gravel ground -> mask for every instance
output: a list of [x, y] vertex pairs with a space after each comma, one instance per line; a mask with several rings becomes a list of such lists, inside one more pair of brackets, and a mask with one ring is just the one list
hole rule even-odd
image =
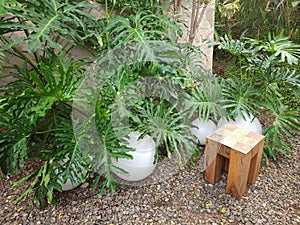
[[49, 205], [44, 211], [31, 206], [29, 198], [14, 206], [12, 202], [24, 189], [10, 190], [10, 186], [15, 180], [29, 173], [35, 167], [34, 162], [27, 163], [19, 176], [11, 178], [0, 175], [0, 224], [107, 224], [121, 225], [158, 224], [178, 224], [182, 225], [203, 224], [244, 224], [248, 225], [255, 224], [300, 224], [299, 189], [300, 185], [299, 174], [299, 154], [300, 144], [299, 140], [294, 142], [294, 152], [292, 158], [280, 157], [280, 163], [271, 162], [261, 168], [259, 177], [255, 184], [249, 187], [244, 196], [238, 201], [225, 193], [226, 181], [226, 173], [217, 184], [211, 185], [204, 180], [200, 161], [196, 162], [196, 166], [182, 170], [170, 178], [159, 183], [141, 187], [123, 186], [117, 188], [116, 194], [112, 195], [106, 190], [100, 199], [95, 192], [86, 187], [87, 183], [71, 191], [55, 194], [58, 203], [56, 206]]

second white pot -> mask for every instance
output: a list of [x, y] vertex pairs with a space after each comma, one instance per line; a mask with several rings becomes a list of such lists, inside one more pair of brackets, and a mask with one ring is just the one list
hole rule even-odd
[[120, 174], [115, 174], [126, 181], [138, 181], [146, 178], [152, 173], [155, 168], [156, 164], [153, 164], [155, 155], [155, 142], [147, 134], [143, 139], [137, 140], [141, 134], [140, 132], [130, 132], [128, 142], [130, 143], [126, 146], [137, 149], [135, 151], [127, 153], [133, 155], [133, 160], [125, 159], [126, 158], [121, 158], [117, 161], [113, 159], [112, 161], [113, 165], [123, 169], [129, 173], [128, 175]]
[[197, 138], [198, 139], [194, 141], [198, 142], [199, 141], [201, 145], [205, 145], [206, 141], [206, 136], [207, 136], [215, 131], [217, 127], [215, 123], [211, 120], [206, 121], [199, 119], [194, 119], [196, 120], [192, 121], [192, 125], [197, 126], [194, 128], [190, 128], [191, 133], [195, 135]]
[[230, 124], [244, 129], [249, 130], [256, 133], [261, 134], [262, 134], [262, 126], [258, 119], [256, 118], [255, 118], [251, 113], [249, 117], [245, 112], [243, 114], [245, 118], [245, 119], [240, 115], [234, 120], [227, 120], [223, 118], [220, 119], [217, 126], [218, 128], [226, 124]]

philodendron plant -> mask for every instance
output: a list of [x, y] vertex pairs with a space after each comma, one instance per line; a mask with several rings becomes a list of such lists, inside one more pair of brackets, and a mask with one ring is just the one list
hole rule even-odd
[[[48, 203], [55, 204], [53, 193], [69, 180], [74, 186], [89, 177], [93, 178], [95, 188], [101, 180], [100, 194], [106, 186], [114, 193], [116, 181], [114, 173], [127, 174], [124, 170], [112, 164], [112, 160], [123, 158], [132, 159], [132, 155], [127, 153], [135, 150], [126, 146], [126, 138], [131, 131], [139, 131], [144, 136], [149, 135], [155, 142], [156, 153], [154, 163], [158, 162], [166, 157], [174, 157], [176, 162], [183, 165], [191, 160], [197, 151], [197, 146], [190, 130], [191, 122], [195, 115], [206, 121], [210, 118], [217, 120], [221, 117], [235, 117], [243, 111], [257, 115], [261, 111], [268, 110], [276, 120], [264, 130], [267, 139], [265, 154], [275, 157], [274, 148], [285, 150], [287, 146], [280, 137], [295, 131], [299, 131], [297, 108], [291, 106], [297, 102], [292, 96], [298, 94], [290, 88], [299, 86], [298, 68], [295, 64], [299, 55], [294, 44], [284, 39], [281, 47], [270, 45], [274, 42], [257, 42], [250, 40], [245, 44], [227, 39], [223, 40], [217, 45], [237, 56], [237, 73], [227, 78], [214, 77], [211, 73], [202, 68], [200, 51], [191, 46], [176, 43], [176, 36], [181, 35], [181, 30], [167, 15], [162, 13], [163, 8], [159, 1], [133, 1], [135, 7], [129, 9], [126, 1], [78, 1], [57, 0], [45, 1], [39, 0], [31, 1], [17, 0], [4, 3], [0, 22], [2, 50], [9, 56], [18, 58], [24, 63], [10, 67], [12, 82], [0, 88], [0, 164], [3, 174], [15, 175], [29, 158], [41, 159], [40, 167], [34, 172], [15, 183], [13, 187], [26, 183], [29, 187], [14, 203], [33, 193], [32, 203], [43, 208]], [[88, 57], [81, 57], [72, 53], [72, 49], [79, 47], [88, 51]], [[105, 11], [105, 17], [98, 19], [88, 12], [96, 9]], [[18, 39], [11, 34], [17, 31], [23, 34]], [[27, 51], [21, 51], [19, 45], [25, 46]]]
[[292, 149], [290, 138], [296, 138], [297, 133], [300, 131], [299, 115], [300, 95], [300, 69], [299, 65], [300, 51], [300, 45], [291, 42], [288, 37], [276, 36], [269, 34], [267, 41], [257, 40], [246, 38], [239, 40], [232, 40], [225, 36], [216, 44], [218, 48], [230, 54], [234, 57], [235, 61], [233, 66], [226, 69], [223, 77], [221, 83], [223, 87], [222, 95], [225, 102], [224, 106], [228, 112], [226, 116], [234, 118], [239, 114], [242, 115], [243, 111], [252, 113], [267, 123], [263, 132], [265, 139], [264, 158], [270, 157], [277, 161], [278, 152], [288, 156]]
[[[101, 176], [105, 176], [100, 193], [106, 186], [113, 192], [116, 183], [112, 173], [125, 173], [127, 172], [111, 164], [112, 158], [133, 158], [126, 152], [135, 150], [126, 146], [121, 140], [127, 136], [127, 130], [116, 126], [116, 122], [111, 119], [114, 107], [118, 106], [116, 100], [128, 84], [145, 77], [159, 77], [171, 82], [169, 89], [175, 84], [183, 88], [192, 83], [192, 75], [183, 67], [191, 61], [188, 55], [198, 52], [188, 46], [177, 47], [175, 35], [181, 35], [181, 29], [162, 12], [162, 5], [157, 1], [134, 1], [137, 9], [121, 11], [116, 16], [114, 9], [128, 5], [126, 1], [103, 1], [99, 4], [92, 1], [71, 1], [57, 0], [45, 1], [39, 0], [31, 1], [15, 0], [2, 3], [0, 24], [1, 32], [1, 50], [9, 57], [14, 57], [21, 61], [19, 65], [3, 66], [9, 71], [10, 82], [0, 88], [0, 166], [3, 174], [15, 175], [29, 158], [41, 159], [40, 167], [14, 184], [13, 189], [22, 184], [28, 184], [27, 190], [14, 201], [16, 203], [32, 193], [32, 203], [42, 208], [48, 203], [55, 204], [53, 194], [55, 190], [62, 190], [62, 186], [69, 180], [74, 185], [93, 175], [95, 188]], [[154, 100], [159, 94], [144, 99], [141, 92], [133, 105], [133, 110], [140, 118], [132, 113], [129, 118], [129, 127], [133, 130], [140, 126], [140, 132], [158, 135], [156, 139], [156, 149], [163, 145], [168, 147], [169, 156], [175, 147], [178, 162], [183, 162], [180, 152], [180, 146], [185, 146], [188, 158], [194, 153], [195, 145], [189, 143], [188, 125], [180, 125], [181, 116], [172, 105], [158, 106], [164, 102]], [[163, 114], [164, 109], [176, 122], [172, 121], [156, 124], [167, 126], [152, 131], [146, 116], [153, 119]], [[91, 62], [114, 58], [125, 62], [130, 57], [132, 61], [123, 66], [118, 60], [113, 63], [118, 67], [112, 73], [110, 69], [111, 61], [94, 71]], [[89, 12], [93, 10], [103, 10], [106, 17], [98, 19]], [[87, 56], [83, 57], [72, 52], [75, 47], [85, 51]], [[98, 78], [85, 89], [84, 83], [89, 79]], [[89, 110], [88, 101], [93, 104], [92, 114], [83, 114]], [[183, 51], [180, 55], [174, 51], [176, 45], [176, 50]], [[86, 149], [82, 140], [88, 140]], [[127, 113], [131, 110], [125, 109], [119, 112]], [[86, 95], [79, 95], [87, 89]], [[172, 118], [164, 117], [159, 119], [164, 120]], [[142, 111], [142, 107], [146, 107], [146, 111]], [[195, 64], [195, 70], [200, 66]], [[156, 161], [160, 155], [158, 151]]]

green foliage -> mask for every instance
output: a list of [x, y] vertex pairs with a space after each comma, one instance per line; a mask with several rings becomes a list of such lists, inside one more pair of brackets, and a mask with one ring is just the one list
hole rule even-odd
[[[150, 40], [169, 39], [169, 35], [166, 34], [171, 34], [170, 37], [171, 41], [175, 42], [176, 32], [180, 31], [178, 27], [163, 16], [158, 16], [153, 13], [149, 11], [142, 11], [133, 16], [128, 17], [125, 21], [122, 17], [115, 16], [117, 17], [112, 18], [106, 28], [105, 32], [108, 32], [114, 37], [112, 43], [115, 46], [119, 46], [117, 45], [122, 39], [122, 44], [127, 43], [130, 41], [137, 41], [135, 40], [141, 41]], [[146, 29], [150, 26], [152, 30]], [[168, 32], [170, 28], [170, 33]], [[110, 32], [108, 31], [113, 30]]]
[[[0, 88], [0, 165], [2, 173], [16, 175], [28, 158], [40, 159], [41, 165], [33, 173], [16, 182], [11, 188], [15, 188], [22, 184], [27, 186], [27, 190], [15, 200], [15, 204], [28, 196], [32, 196], [32, 203], [43, 208], [49, 203], [55, 205], [54, 190], [62, 191], [62, 185], [69, 179], [74, 186], [90, 176], [94, 178], [94, 188], [101, 181], [100, 195], [106, 186], [114, 193], [116, 183], [114, 173], [126, 174], [126, 171], [113, 165], [112, 161], [121, 158], [133, 159], [129, 152], [135, 150], [125, 146], [127, 136], [130, 130], [137, 130], [144, 135], [149, 135], [155, 140], [157, 153], [156, 161], [160, 159], [160, 149], [165, 148], [168, 156], [175, 155], [179, 164], [190, 161], [194, 155], [196, 148], [190, 129], [190, 120], [197, 114], [201, 118], [235, 117], [243, 112], [257, 112], [263, 108], [270, 114], [273, 122], [265, 131], [266, 139], [266, 154], [276, 158], [274, 150], [280, 146], [284, 146], [281, 150], [286, 153], [290, 147], [284, 134], [293, 137], [293, 131], [299, 131], [298, 121], [298, 108], [294, 106], [299, 96], [299, 46], [280, 36], [276, 37], [270, 36], [266, 42], [250, 39], [234, 41], [227, 37], [221, 38], [218, 47], [236, 57], [236, 73], [227, 75], [228, 79], [213, 77], [209, 71], [205, 73], [199, 60], [202, 56], [196, 48], [186, 45], [176, 43], [176, 37], [181, 35], [182, 31], [172, 20], [162, 13], [165, 6], [158, 0], [132, 1], [81, 1], [53, 0], [45, 2], [41, 0], [33, 1], [18, 0], [1, 2], [2, 8], [0, 22], [1, 51], [22, 61], [22, 66], [10, 65], [12, 81]], [[106, 17], [97, 19], [88, 12], [94, 9], [103, 9]], [[84, 58], [71, 51], [74, 47], [87, 51], [88, 56]], [[87, 77], [91, 79], [87, 86], [82, 86]], [[17, 31], [22, 35], [17, 37], [11, 34]], [[128, 62], [123, 67], [122, 62]]]
[[259, 94], [256, 89], [255, 87], [251, 86], [250, 82], [244, 81], [238, 79], [234, 79], [228, 78], [222, 82], [223, 90], [222, 94], [224, 99], [223, 100], [223, 106], [227, 111], [226, 116], [229, 118], [235, 118], [239, 115], [243, 116], [243, 112], [249, 113], [252, 112], [256, 112], [256, 109], [259, 105], [257, 101], [252, 100], [258, 98]]
[[299, 26], [298, 22], [299, 20], [299, 2], [294, 0], [287, 0], [283, 1], [275, 0], [238, 0], [240, 1], [217, 0], [216, 21], [216, 37], [224, 36], [226, 34], [233, 38], [238, 38], [245, 35], [252, 38], [262, 39], [268, 36], [268, 32], [279, 33], [283, 31], [285, 36], [290, 36], [293, 41], [299, 43], [300, 39]]
[[[13, 73], [12, 75], [16, 80], [10, 83], [1, 90], [2, 94], [0, 98], [0, 127], [4, 127], [0, 134], [1, 143], [0, 147], [1, 169], [4, 174], [9, 173], [13, 175], [19, 172], [19, 167], [24, 165], [24, 161], [28, 158], [40, 158], [45, 160], [40, 169], [27, 177], [17, 182], [18, 185], [24, 183], [34, 176], [34, 180], [27, 189], [15, 202], [19, 201], [28, 195], [34, 190], [33, 203], [40, 207], [45, 207], [45, 197], [49, 203], [54, 203], [53, 196], [53, 192], [54, 188], [60, 190], [63, 183], [69, 177], [74, 184], [79, 177], [70, 176], [71, 170], [73, 170], [80, 174], [81, 169], [78, 165], [80, 163], [79, 151], [76, 145], [73, 133], [72, 124], [68, 116], [71, 107], [66, 105], [72, 98], [78, 82], [80, 78], [80, 74], [84, 71], [81, 67], [83, 64], [79, 61], [73, 61], [72, 58], [65, 58], [64, 55], [57, 56], [53, 54], [48, 55], [53, 61], [40, 64], [40, 73], [38, 74], [34, 71], [29, 71], [27, 67], [21, 68], [17, 68], [21, 73]], [[59, 181], [54, 171], [60, 168], [59, 162], [70, 157], [67, 164], [69, 168], [63, 168], [63, 172], [59, 173], [63, 177], [63, 181]], [[71, 164], [76, 166], [71, 168]]]
[[218, 48], [221, 49], [228, 51], [231, 54], [238, 57], [241, 57], [243, 53], [247, 53], [246, 46], [245, 48], [246, 43], [245, 43], [240, 40], [235, 40], [230, 38], [226, 35], [223, 37], [221, 37], [219, 42], [218, 43]]
[[[70, 106], [68, 106], [72, 100], [75, 91], [85, 69], [84, 68], [85, 63], [81, 60], [74, 60], [73, 56], [68, 56], [62, 49], [58, 55], [52, 45], [47, 45], [49, 37], [44, 40], [41, 36], [40, 39], [39, 49], [44, 54], [32, 53], [35, 57], [33, 61], [29, 55], [33, 52], [29, 49], [27, 54], [17, 50], [18, 47], [13, 46], [19, 41], [11, 41], [4, 36], [0, 37], [6, 44], [3, 49], [10, 47], [7, 52], [25, 61], [22, 67], [14, 65], [15, 71], [10, 73], [12, 81], [0, 89], [0, 128], [1, 126], [0, 137], [1, 143], [0, 147], [1, 169], [4, 174], [10, 173], [12, 175], [18, 173], [20, 167], [24, 165], [24, 161], [28, 158], [39, 158], [44, 160], [40, 169], [17, 182], [13, 187], [20, 185], [34, 178], [27, 190], [14, 202], [17, 203], [32, 192], [34, 192], [32, 202], [38, 206], [44, 208], [46, 202], [50, 203], [54, 203], [53, 196], [54, 189], [61, 190], [61, 185], [69, 178], [73, 184], [80, 178], [69, 174], [81, 173], [81, 167], [78, 165], [83, 163], [74, 138], [72, 126], [70, 119]], [[8, 10], [17, 10], [16, 17], [19, 15], [18, 7], [5, 8]], [[36, 36], [29, 36], [27, 40], [36, 41]], [[5, 19], [1, 25], [6, 26], [9, 22]], [[64, 165], [59, 164], [65, 160], [68, 160]], [[56, 170], [64, 172], [55, 173]], [[29, 2], [28, 8], [32, 7]], [[58, 178], [59, 174], [63, 178]]]
[[[283, 37], [280, 35], [276, 36], [272, 36], [270, 32], [268, 35], [268, 41], [259, 41], [251, 39], [250, 38], [249, 43], [255, 48], [253, 53], [255, 54], [258, 52], [263, 51], [268, 53], [269, 61], [276, 61], [280, 63], [284, 63], [286, 62], [291, 65], [293, 64], [297, 65], [299, 60], [300, 54], [300, 45], [294, 43], [290, 41], [288, 37]], [[280, 58], [280, 60], [277, 59]]]
[[188, 91], [185, 97], [185, 107], [188, 114], [190, 118], [198, 111], [198, 117], [203, 119], [207, 121], [212, 115], [216, 121], [220, 117], [226, 116], [225, 112], [222, 106], [222, 102], [223, 98], [222, 93], [222, 89], [221, 85], [219, 81], [213, 77], [210, 79], [205, 80], [198, 84], [197, 86], [193, 87], [191, 91]]
[[287, 154], [292, 151], [292, 147], [287, 137], [294, 138], [293, 132], [299, 132], [299, 90], [300, 86], [299, 61], [300, 56], [299, 51], [299, 45], [292, 42], [286, 37], [269, 35], [268, 41], [250, 39], [238, 40], [239, 41], [232, 40], [227, 37], [221, 38], [217, 48], [227, 51], [237, 58], [233, 67], [234, 72], [225, 74], [226, 79], [223, 82], [223, 87], [224, 107], [228, 109], [233, 118], [242, 112], [258, 114], [260, 118], [266, 118], [272, 122], [264, 131], [266, 138], [265, 150], [264, 154], [265, 158], [270, 157], [276, 160], [277, 156], [276, 152]]
[[226, 17], [224, 18], [230, 19], [240, 10], [240, 6], [239, 1], [240, 0], [230, 1], [227, 0], [223, 2], [218, 6], [218, 10], [221, 15], [221, 17]]
[[[192, 83], [191, 76], [179, 64], [184, 65], [175, 50], [185, 48], [174, 48], [165, 44], [162, 52], [162, 45], [156, 45], [155, 41], [164, 39], [165, 43], [176, 43], [176, 36], [181, 34], [179, 27], [161, 12], [164, 6], [157, 1], [135, 1], [134, 7], [129, 7], [128, 1], [102, 1], [106, 17], [97, 19], [88, 12], [100, 6], [96, 2], [55, 0], [47, 1], [26, 1], [20, 0], [11, 5], [8, 1], [2, 3], [3, 12], [12, 16], [4, 16], [0, 19], [2, 51], [23, 61], [23, 66], [13, 65], [10, 75], [12, 81], [0, 89], [0, 149], [1, 169], [4, 174], [16, 175], [28, 158], [42, 159], [40, 168], [17, 182], [11, 188], [15, 188], [22, 184], [28, 185], [27, 190], [16, 199], [15, 203], [32, 194], [32, 203], [43, 209], [47, 203], [56, 204], [53, 195], [55, 190], [61, 191], [64, 184], [69, 178], [73, 186], [87, 178], [91, 172], [97, 174], [94, 180], [94, 187], [104, 177], [100, 193], [107, 187], [113, 192], [116, 184], [113, 174], [127, 172], [111, 164], [113, 159], [133, 157], [126, 152], [135, 150], [120, 144], [120, 139], [126, 138], [127, 132], [118, 131], [118, 137], [111, 121], [111, 112], [115, 101], [128, 84], [142, 77], [153, 76], [164, 76], [183, 86]], [[148, 104], [136, 105], [135, 112], [140, 124], [137, 128], [146, 133], [152, 131], [152, 135], [157, 135], [158, 145], [166, 145], [170, 154], [174, 151], [177, 156], [186, 149], [185, 161], [192, 155], [195, 146], [189, 140], [189, 125], [182, 126], [179, 122], [182, 118], [179, 112], [175, 113], [173, 108], [161, 108]], [[102, 79], [103, 85], [100, 90], [96, 87], [88, 87], [97, 94], [80, 100], [74, 98], [81, 81], [87, 76], [86, 69], [95, 56], [113, 53], [113, 50], [131, 44], [135, 47], [131, 50], [144, 61], [131, 64]], [[72, 124], [72, 104], [82, 107], [87, 102], [95, 100], [94, 113], [74, 131], [74, 124]], [[166, 122], [158, 125], [165, 125], [168, 131], [153, 129], [148, 122], [156, 117], [161, 116]], [[90, 53], [87, 59], [72, 55], [72, 48], [79, 46]], [[118, 15], [113, 15], [112, 10], [124, 6]], [[88, 133], [90, 125], [95, 123], [96, 129]], [[80, 145], [85, 142], [88, 147], [83, 151]], [[22, 36], [10, 35], [17, 30]], [[144, 102], [143, 98], [139, 96], [138, 102]], [[19, 45], [26, 50], [20, 50]], [[154, 117], [145, 117], [150, 114]], [[129, 55], [123, 55], [124, 59]]]
[[271, 114], [271, 118], [273, 119], [273, 123], [265, 129], [264, 133], [265, 135], [265, 139], [266, 145], [264, 154], [269, 156], [276, 160], [277, 158], [276, 153], [275, 155], [274, 149], [279, 152], [286, 155], [292, 150], [292, 146], [288, 138], [297, 138], [294, 134], [300, 132], [300, 127], [299, 120], [300, 118], [299, 109], [293, 109], [288, 106], [284, 105], [280, 100], [274, 101], [274, 99], [267, 99], [265, 106]]
[[56, 118], [58, 123], [56, 129], [40, 131], [35, 133], [35, 137], [43, 133], [50, 133], [48, 140], [51, 140], [51, 149], [40, 149], [42, 146], [35, 147], [31, 152], [30, 158], [40, 158], [45, 160], [41, 167], [36, 171], [13, 184], [12, 188], [15, 188], [22, 184], [27, 183], [31, 178], [35, 178], [28, 186], [26, 191], [13, 202], [17, 203], [27, 196], [32, 192], [34, 192], [32, 199], [32, 203], [41, 208], [46, 208], [46, 203], [55, 204], [55, 200], [53, 197], [54, 190], [61, 190], [63, 184], [69, 179], [74, 186], [78, 182], [82, 182], [86, 177], [89, 169], [78, 147], [74, 138], [72, 125], [71, 121], [63, 118]]
[[149, 10], [156, 13], [161, 13], [164, 7], [162, 4], [162, 1], [158, 0], [99, 0], [100, 3], [105, 4], [111, 8], [112, 8], [118, 11], [118, 14], [124, 15], [133, 15], [140, 11], [145, 10]]
[[161, 145], [164, 146], [169, 157], [171, 156], [172, 152], [174, 152], [177, 160], [180, 164], [184, 165], [192, 156], [194, 152], [196, 147], [191, 140], [191, 134], [189, 130], [190, 125], [185, 122], [184, 114], [176, 110], [176, 105], [172, 105], [168, 107], [167, 102], [163, 100], [158, 103], [150, 99], [142, 105], [136, 105], [136, 114], [134, 118], [137, 123], [136, 129], [144, 133], [148, 133], [151, 137], [155, 137], [156, 145], [157, 147]]
[[25, 30], [25, 36], [9, 42], [1, 48], [7, 49], [17, 44], [20, 44], [28, 40], [28, 50], [33, 51], [38, 50], [42, 43], [46, 43], [45, 45], [55, 49], [63, 49], [62, 45], [57, 42], [58, 38], [66, 40], [71, 43], [75, 43], [78, 42], [82, 44], [88, 29], [87, 24], [92, 25], [95, 19], [92, 15], [82, 9], [95, 8], [95, 5], [89, 4], [85, 2], [62, 2], [54, 0], [48, 1], [37, 1], [29, 2], [20, 0], [16, 6], [3, 6], [7, 13], [12, 13], [18, 20], [12, 20], [12, 18], [3, 18], [0, 27], [8, 33], [17, 30]]

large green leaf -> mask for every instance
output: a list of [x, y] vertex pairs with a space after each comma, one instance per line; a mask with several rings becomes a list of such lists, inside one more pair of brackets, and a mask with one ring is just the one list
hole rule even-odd
[[222, 103], [222, 107], [227, 110], [228, 114], [226, 116], [230, 118], [230, 117], [235, 118], [239, 115], [243, 116], [243, 112], [249, 113], [251, 112], [255, 112], [257, 107], [259, 106], [261, 93], [249, 83], [250, 82], [240, 80], [236, 78], [234, 79], [227, 79], [222, 82], [222, 86], [223, 90], [222, 92], [223, 98]]
[[185, 105], [186, 109], [189, 113], [191, 118], [197, 110], [198, 112], [198, 117], [207, 120], [212, 116], [216, 119], [220, 117], [225, 117], [225, 112], [222, 107], [223, 102], [222, 89], [221, 85], [216, 78], [210, 78], [212, 79], [205, 80], [196, 85], [191, 91], [190, 93], [185, 96]]
[[265, 139], [265, 147], [269, 153], [273, 153], [271, 155], [274, 160], [277, 160], [277, 155], [272, 152], [279, 152], [283, 154], [288, 155], [292, 150], [292, 146], [289, 138], [294, 138], [298, 137], [294, 134], [300, 132], [300, 122], [299, 124], [300, 117], [299, 108], [292, 109], [287, 106], [283, 105], [281, 101], [276, 100], [268, 98], [265, 104], [266, 108], [271, 112], [273, 121], [271, 125], [267, 127], [264, 131]]
[[26, 160], [28, 151], [28, 141], [27, 137], [12, 137], [10, 141], [5, 141], [10, 139], [10, 137], [6, 137], [10, 134], [0, 134], [0, 138], [2, 139], [0, 143], [0, 154], [1, 164], [0, 162], [1, 169], [4, 174], [11, 173], [9, 174], [14, 175], [19, 172], [19, 168], [24, 165], [24, 161]]
[[[15, 21], [13, 17], [7, 20], [0, 21], [0, 28], [6, 29], [7, 33], [19, 30], [24, 32], [24, 37], [18, 38], [9, 42], [2, 47], [4, 49], [8, 49], [15, 45], [24, 43], [24, 41], [28, 41], [28, 50], [33, 51], [38, 50], [41, 46], [46, 44], [55, 49], [62, 49], [61, 44], [56, 40], [60, 38], [65, 40], [69, 43], [79, 42], [83, 43], [82, 40], [85, 35], [85, 31], [90, 24], [95, 24], [96, 20], [95, 17], [82, 9], [89, 9], [97, 7], [95, 4], [90, 4], [85, 1], [79, 2], [74, 1], [70, 2], [68, 1], [64, 2], [55, 0], [45, 1], [40, 0], [34, 1], [26, 1], [20, 0], [16, 2], [23, 6], [6, 5], [5, 10], [18, 18], [18, 22]], [[26, 22], [30, 20], [30, 23]], [[10, 29], [14, 27], [14, 30]]]

